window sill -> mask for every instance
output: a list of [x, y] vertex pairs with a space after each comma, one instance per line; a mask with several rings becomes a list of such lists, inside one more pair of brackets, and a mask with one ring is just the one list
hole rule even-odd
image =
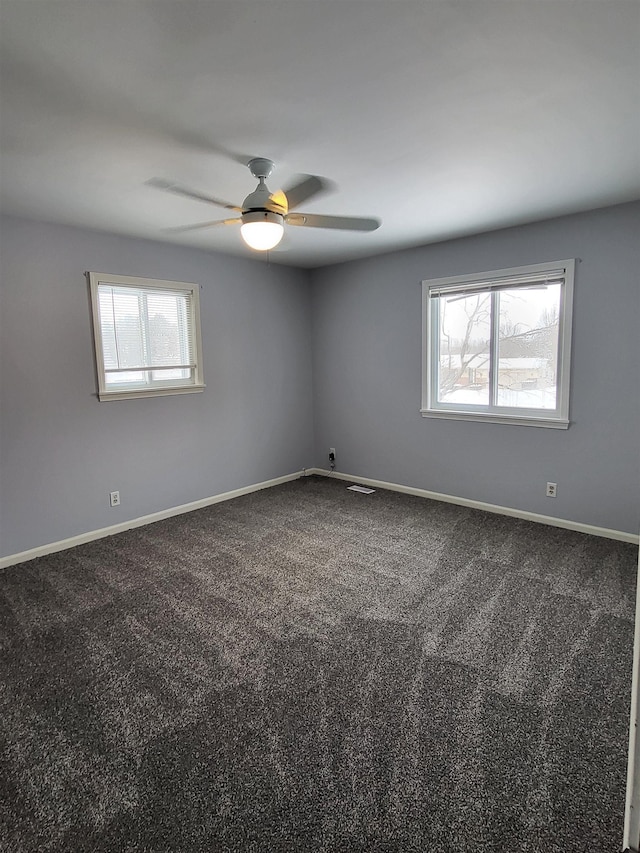
[[444, 410], [420, 410], [423, 417], [490, 423], [496, 423], [513, 425], [559, 429], [567, 430], [570, 424], [569, 419], [520, 416], [509, 414], [502, 415], [495, 413], [479, 413]]
[[111, 391], [100, 391], [98, 395], [99, 401], [121, 400], [138, 398], [164, 396], [195, 393], [201, 392], [207, 387], [203, 384], [198, 385], [193, 385], [169, 388], [139, 389]]

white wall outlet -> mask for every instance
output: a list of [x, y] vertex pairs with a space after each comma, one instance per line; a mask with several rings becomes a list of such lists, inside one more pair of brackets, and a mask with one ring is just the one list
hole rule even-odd
[[119, 491], [111, 491], [110, 494], [110, 506], [115, 507], [120, 505], [120, 495]]
[[336, 453], [335, 448], [331, 447], [329, 449], [329, 456], [333, 455], [334, 459]]
[[546, 487], [546, 496], [548, 497], [557, 498], [557, 483], [547, 482]]

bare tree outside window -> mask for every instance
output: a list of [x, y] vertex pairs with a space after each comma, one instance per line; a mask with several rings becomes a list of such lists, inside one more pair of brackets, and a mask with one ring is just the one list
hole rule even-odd
[[[440, 331], [441, 335], [440, 364], [439, 399], [444, 399], [459, 386], [466, 384], [476, 385], [477, 372], [486, 369], [487, 373], [489, 361], [488, 350], [490, 335], [490, 294], [482, 293], [464, 297], [459, 296], [440, 300]], [[485, 397], [488, 403], [488, 390]]]
[[463, 400], [486, 405], [490, 400], [491, 334], [492, 312], [498, 312], [498, 358], [495, 367], [497, 374], [497, 406], [556, 408], [556, 386], [560, 284], [532, 289], [517, 288], [495, 292], [483, 291], [466, 295], [443, 296], [439, 300], [440, 344], [438, 398], [439, 402]]

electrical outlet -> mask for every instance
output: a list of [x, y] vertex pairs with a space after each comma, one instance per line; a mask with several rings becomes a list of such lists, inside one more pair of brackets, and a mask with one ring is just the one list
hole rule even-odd
[[110, 506], [115, 507], [120, 505], [120, 495], [119, 491], [111, 491], [110, 494]]
[[557, 483], [547, 482], [546, 489], [546, 496], [548, 497], [557, 498]]
[[336, 454], [335, 448], [331, 447], [329, 449], [329, 457], [331, 458], [333, 455], [334, 459]]

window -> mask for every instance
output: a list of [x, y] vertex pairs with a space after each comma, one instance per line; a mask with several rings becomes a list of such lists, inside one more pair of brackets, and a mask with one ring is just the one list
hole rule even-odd
[[496, 422], [568, 429], [570, 347], [574, 260], [563, 261], [423, 282], [423, 416]]
[[202, 391], [204, 387], [201, 350], [198, 285], [119, 276], [90, 272], [89, 276], [96, 354], [99, 399], [103, 400]]

